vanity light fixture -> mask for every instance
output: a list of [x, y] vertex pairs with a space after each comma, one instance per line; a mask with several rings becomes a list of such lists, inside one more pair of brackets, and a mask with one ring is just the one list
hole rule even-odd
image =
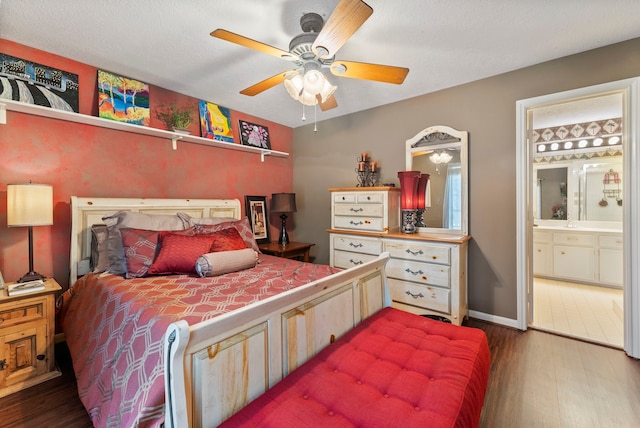
[[557, 143], [552, 143], [550, 147], [551, 150], [554, 151], [558, 150], [559, 146], [559, 144]]
[[573, 146], [573, 142], [571, 141], [567, 141], [568, 142], [565, 142], [563, 147], [565, 148], [563, 149], [571, 149]]
[[588, 145], [588, 141], [584, 139], [583, 139], [579, 141], [578, 146], [580, 148], [584, 148]]
[[596, 138], [593, 142], [593, 146], [598, 147], [603, 144], [603, 139], [601, 138]]
[[540, 144], [539, 146], [538, 144], [538, 150], [539, 152], [543, 152], [546, 151], [546, 146], [544, 144]]
[[620, 142], [620, 137], [616, 136], [615, 136], [608, 138], [608, 144], [610, 145], [614, 145]]

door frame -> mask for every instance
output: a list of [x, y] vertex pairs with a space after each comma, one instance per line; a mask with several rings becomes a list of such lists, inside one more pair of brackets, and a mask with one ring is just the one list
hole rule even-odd
[[533, 284], [532, 262], [533, 234], [533, 222], [531, 206], [533, 202], [531, 189], [533, 148], [527, 136], [528, 113], [530, 109], [559, 103], [570, 100], [616, 92], [623, 94], [623, 126], [624, 130], [623, 147], [623, 176], [626, 184], [623, 188], [623, 220], [624, 276], [623, 295], [624, 317], [624, 350], [631, 357], [640, 358], [640, 269], [634, 261], [640, 260], [640, 170], [640, 149], [638, 145], [640, 118], [640, 77], [637, 77], [516, 101], [516, 147], [517, 259], [517, 327], [521, 330], [527, 330], [529, 318], [529, 306], [530, 291]]

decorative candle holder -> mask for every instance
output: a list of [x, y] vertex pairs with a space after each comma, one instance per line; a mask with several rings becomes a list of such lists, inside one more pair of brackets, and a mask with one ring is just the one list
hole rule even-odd
[[372, 187], [377, 185], [378, 179], [378, 171], [379, 167], [375, 161], [370, 161], [366, 153], [362, 153], [360, 157], [357, 160], [357, 167], [355, 171], [357, 174], [357, 181], [358, 179], [357, 187]]

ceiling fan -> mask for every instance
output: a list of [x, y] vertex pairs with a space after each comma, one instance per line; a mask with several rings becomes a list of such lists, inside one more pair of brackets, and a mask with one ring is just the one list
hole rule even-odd
[[217, 29], [211, 32], [211, 36], [234, 43], [292, 62], [295, 68], [279, 73], [241, 91], [243, 95], [254, 96], [283, 82], [293, 98], [306, 105], [318, 104], [323, 111], [336, 107], [337, 103], [333, 94], [336, 89], [327, 79], [321, 70], [328, 69], [335, 76], [376, 81], [388, 83], [401, 84], [409, 72], [408, 68], [335, 59], [335, 54], [355, 32], [373, 13], [373, 9], [362, 0], [341, 0], [325, 23], [318, 13], [305, 13], [300, 20], [303, 33], [296, 36], [291, 40], [288, 51], [221, 29]]

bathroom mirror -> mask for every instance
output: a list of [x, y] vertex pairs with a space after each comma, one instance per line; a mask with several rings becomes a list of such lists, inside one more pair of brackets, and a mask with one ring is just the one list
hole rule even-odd
[[568, 159], [559, 155], [560, 160], [550, 159], [534, 164], [533, 173], [533, 185], [534, 219], [539, 220], [559, 220], [558, 224], [563, 224], [570, 220], [574, 221], [605, 222], [622, 222], [623, 207], [622, 192], [624, 183], [623, 176], [623, 163], [622, 156], [607, 155], [599, 157]]
[[427, 206], [422, 218], [427, 227], [418, 227], [418, 233], [445, 233], [466, 235], [468, 231], [468, 165], [467, 161], [468, 139], [468, 131], [459, 131], [449, 127], [440, 125], [426, 128], [410, 139], [406, 141], [406, 170], [419, 171], [430, 175], [426, 198]]

